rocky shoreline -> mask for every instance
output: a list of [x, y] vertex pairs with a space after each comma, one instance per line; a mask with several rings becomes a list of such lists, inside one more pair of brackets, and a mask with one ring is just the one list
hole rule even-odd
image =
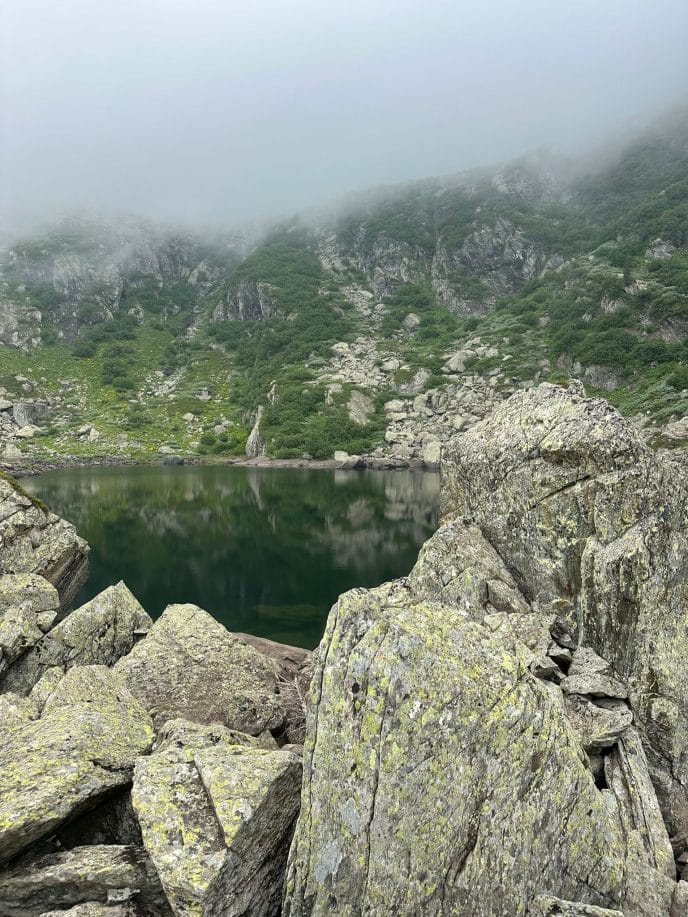
[[90, 459], [67, 457], [59, 461], [47, 461], [33, 460], [28, 464], [0, 463], [0, 470], [18, 479], [61, 469], [97, 467], [178, 466], [285, 468], [301, 468], [313, 470], [410, 470], [435, 472], [439, 470], [439, 463], [430, 463], [417, 460], [353, 456], [346, 454], [347, 458], [322, 460], [306, 459], [280, 459], [263, 456], [259, 457], [209, 461], [203, 457], [195, 456], [162, 456], [148, 460], [141, 460], [119, 456], [112, 456]]
[[450, 439], [442, 454], [442, 525], [423, 547], [409, 576], [373, 589], [353, 589], [334, 604], [320, 646], [313, 653], [228, 631], [194, 605], [170, 605], [154, 623], [122, 581], [71, 612], [70, 600], [86, 576], [88, 546], [71, 527], [7, 479], [0, 480], [0, 912], [5, 917], [221, 917], [236, 915], [459, 915], [463, 917], [688, 917], [688, 475], [678, 460], [652, 451], [635, 428], [603, 400], [586, 398], [581, 388], [543, 385], [498, 404], [491, 415]]

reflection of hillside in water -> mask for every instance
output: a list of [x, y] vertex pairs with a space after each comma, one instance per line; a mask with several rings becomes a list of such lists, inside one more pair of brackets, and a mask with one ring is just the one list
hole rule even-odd
[[316, 472], [305, 469], [187, 468], [79, 469], [43, 476], [28, 483], [55, 511], [71, 519], [92, 545], [91, 577], [82, 598], [89, 597], [111, 582], [123, 577], [154, 616], [170, 601], [195, 601], [235, 629], [251, 630], [295, 642], [317, 642], [326, 611], [339, 593], [356, 585], [370, 585], [408, 572], [420, 545], [435, 527], [439, 485], [436, 475], [405, 472]]

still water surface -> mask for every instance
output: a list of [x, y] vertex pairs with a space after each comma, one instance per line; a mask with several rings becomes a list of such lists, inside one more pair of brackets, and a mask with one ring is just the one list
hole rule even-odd
[[122, 578], [152, 616], [157, 617], [169, 602], [192, 602], [206, 609], [231, 630], [243, 631], [310, 648], [319, 642], [328, 610], [340, 593], [355, 586], [371, 586], [408, 573], [420, 546], [436, 528], [439, 491], [438, 475], [420, 472], [345, 471], [184, 466], [168, 467], [100, 468], [63, 470], [23, 480], [21, 484], [44, 500], [52, 510], [72, 521], [91, 546], [90, 577], [77, 601], [85, 601]]

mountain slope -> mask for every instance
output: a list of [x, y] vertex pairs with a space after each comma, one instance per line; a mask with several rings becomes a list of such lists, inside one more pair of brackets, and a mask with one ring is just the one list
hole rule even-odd
[[682, 441], [688, 400], [688, 113], [683, 113], [624, 148], [595, 173], [539, 154], [501, 168], [379, 190], [352, 202], [339, 215], [304, 218], [277, 227], [259, 242], [233, 236], [208, 240], [185, 233], [170, 234], [133, 222], [106, 225], [70, 220], [41, 236], [16, 243], [0, 256], [0, 424], [7, 440], [6, 458], [117, 455], [141, 457], [167, 452], [221, 456], [243, 454], [248, 434], [261, 409], [251, 448], [278, 457], [330, 457], [336, 449], [405, 461], [435, 462], [442, 442], [483, 415], [499, 399], [538, 380], [582, 377], [588, 387], [605, 391], [626, 414], [637, 415], [659, 441]]

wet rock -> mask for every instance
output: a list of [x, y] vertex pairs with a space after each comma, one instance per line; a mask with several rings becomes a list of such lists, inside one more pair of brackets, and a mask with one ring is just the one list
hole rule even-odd
[[27, 695], [48, 669], [57, 667], [65, 671], [75, 665], [103, 664], [111, 665], [131, 650], [135, 642], [151, 626], [152, 621], [124, 583], [120, 582], [116, 586], [109, 587], [89, 602], [72, 612], [39, 640], [34, 647], [9, 667], [0, 680], [0, 689]]
[[58, 591], [62, 608], [67, 608], [87, 577], [89, 545], [77, 535], [73, 525], [48, 511], [40, 502], [26, 493], [16, 481], [0, 473], [0, 573], [35, 573], [47, 579]]
[[153, 756], [139, 759], [135, 772], [132, 797], [145, 843], [175, 913], [230, 917], [242, 915], [274, 915], [279, 914], [286, 857], [299, 805], [302, 766], [296, 756], [280, 751], [271, 751], [235, 744], [233, 738], [216, 734], [213, 740], [207, 732], [166, 741]]
[[114, 671], [123, 678], [129, 689], [151, 713], [157, 728], [170, 718], [182, 717], [200, 723], [218, 723], [255, 736], [267, 729], [282, 730], [286, 721], [286, 710], [278, 692], [275, 671], [269, 660], [228, 631], [206, 612], [194, 605], [170, 605], [151, 628], [147, 636], [114, 666]]
[[136, 756], [146, 752], [152, 745], [153, 731], [149, 716], [128, 692], [122, 690], [109, 670], [95, 666], [72, 670], [58, 685], [61, 695], [41, 718], [13, 731], [11, 742], [0, 748], [0, 862], [4, 862], [36, 840], [49, 834], [65, 821], [97, 803], [110, 793], [130, 782]]
[[134, 846], [95, 845], [78, 847], [68, 851], [39, 857], [29, 863], [0, 871], [0, 899], [3, 917], [35, 917], [51, 908], [89, 903], [91, 910], [81, 908], [83, 914], [98, 914], [93, 906], [131, 902], [132, 907], [152, 906], [160, 914], [168, 913], [159, 880], [151, 861], [143, 848]]

